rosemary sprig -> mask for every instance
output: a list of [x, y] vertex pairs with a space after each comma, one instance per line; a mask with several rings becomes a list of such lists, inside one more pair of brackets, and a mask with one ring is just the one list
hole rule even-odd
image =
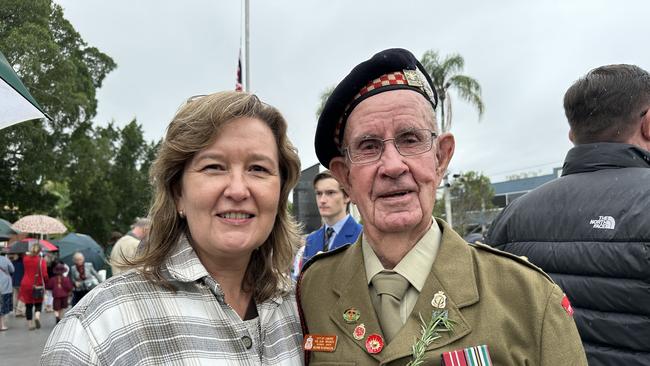
[[440, 332], [453, 332], [454, 321], [448, 318], [448, 311], [435, 310], [437, 311], [433, 311], [431, 320], [427, 322], [424, 320], [421, 314], [419, 314], [421, 325], [421, 338], [415, 342], [415, 343], [412, 347], [413, 359], [406, 366], [418, 366], [424, 364], [424, 354], [428, 346], [434, 341], [441, 337]]

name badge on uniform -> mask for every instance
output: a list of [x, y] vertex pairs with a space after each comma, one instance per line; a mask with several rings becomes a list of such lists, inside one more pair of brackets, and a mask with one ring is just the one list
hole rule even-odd
[[481, 345], [467, 348], [465, 349], [446, 352], [442, 354], [442, 366], [470, 366], [474, 365], [491, 366], [493, 365], [488, 350], [487, 345]]
[[303, 348], [305, 351], [320, 352], [334, 352], [336, 348], [337, 342], [337, 336], [335, 335], [308, 334], [304, 336], [303, 343]]

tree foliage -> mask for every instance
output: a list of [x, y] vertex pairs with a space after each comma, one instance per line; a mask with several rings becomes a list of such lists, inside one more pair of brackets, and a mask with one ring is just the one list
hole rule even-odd
[[452, 108], [450, 91], [454, 90], [459, 97], [474, 106], [477, 110], [480, 119], [483, 115], [485, 107], [481, 97], [481, 88], [479, 82], [468, 76], [460, 74], [463, 70], [464, 66], [464, 58], [458, 54], [451, 54], [442, 58], [436, 50], [429, 50], [425, 52], [420, 61], [423, 66], [432, 78], [436, 90], [439, 98], [438, 110], [440, 111], [440, 122], [442, 132], [447, 132], [451, 129], [452, 113]]
[[57, 217], [65, 222], [70, 230], [89, 234], [102, 243], [108, 239], [111, 231], [126, 231], [135, 217], [144, 215], [150, 194], [147, 179], [148, 168], [153, 159], [155, 146], [144, 141], [141, 125], [134, 121], [120, 129], [111, 124], [105, 127], [94, 126], [92, 120], [97, 112], [96, 92], [105, 78], [117, 66], [111, 58], [94, 47], [88, 45], [65, 18], [61, 7], [50, 0], [0, 0], [0, 49], [30, 92], [53, 120], [33, 120], [0, 130], [0, 173], [3, 178], [0, 182], [0, 216], [12, 222], [25, 215], [39, 213]]
[[[455, 230], [462, 235], [466, 235], [469, 231], [477, 226], [485, 225], [488, 217], [486, 212], [494, 207], [492, 200], [495, 194], [489, 178], [481, 173], [470, 171], [459, 176], [452, 182], [450, 186], [453, 221]], [[445, 217], [444, 206], [437, 204], [434, 209], [434, 216]]]
[[318, 107], [316, 111], [316, 118], [319, 118], [330, 95], [331, 95], [335, 88], [335, 86], [331, 86], [326, 88], [321, 92], [320, 98], [320, 102]]

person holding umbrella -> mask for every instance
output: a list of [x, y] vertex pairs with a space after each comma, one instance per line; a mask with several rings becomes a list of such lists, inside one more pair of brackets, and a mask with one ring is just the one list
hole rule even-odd
[[40, 318], [44, 294], [44, 290], [45, 284], [48, 280], [47, 267], [46, 262], [42, 255], [40, 243], [34, 242], [31, 246], [27, 255], [23, 256], [24, 274], [21, 283], [19, 294], [19, 299], [25, 303], [26, 307], [26, 318], [28, 325], [30, 331], [41, 327]]

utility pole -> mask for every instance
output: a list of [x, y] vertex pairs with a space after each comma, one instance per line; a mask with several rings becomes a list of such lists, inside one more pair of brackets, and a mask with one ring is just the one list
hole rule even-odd
[[450, 191], [449, 172], [446, 172], [444, 176], [443, 183], [443, 192], [445, 205], [445, 209], [446, 219], [449, 226], [453, 228], [452, 210], [451, 203], [450, 195]]
[[245, 23], [244, 40], [245, 65], [245, 82], [244, 91], [249, 93], [251, 92], [250, 87], [250, 63], [249, 34], [249, 0], [244, 0], [244, 19]]

